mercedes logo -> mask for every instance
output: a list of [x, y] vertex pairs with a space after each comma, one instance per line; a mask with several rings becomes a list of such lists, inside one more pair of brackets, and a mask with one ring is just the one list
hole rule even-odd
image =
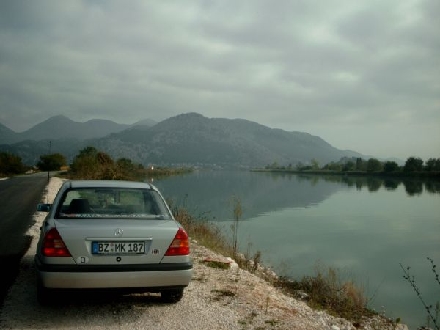
[[118, 227], [115, 231], [114, 235], [117, 237], [121, 237], [123, 234], [123, 230], [119, 228]]

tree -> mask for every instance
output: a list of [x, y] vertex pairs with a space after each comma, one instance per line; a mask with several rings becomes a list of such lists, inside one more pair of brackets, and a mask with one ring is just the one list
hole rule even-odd
[[311, 166], [313, 170], [319, 170], [319, 163], [314, 157], [311, 161]]
[[397, 171], [399, 168], [398, 164], [394, 161], [386, 161], [384, 165], [384, 172], [386, 172], [388, 173]]
[[426, 165], [425, 167], [426, 171], [430, 172], [435, 171], [440, 171], [440, 158], [434, 159], [436, 158], [431, 158], [426, 161]]
[[98, 151], [95, 147], [89, 146], [81, 150], [77, 156], [77, 157], [90, 156], [96, 156], [98, 153]]
[[347, 160], [342, 169], [342, 171], [347, 172], [347, 171], [351, 171], [355, 170], [355, 166], [356, 166], [354, 162], [351, 160]]
[[365, 167], [364, 164], [364, 162], [362, 158], [356, 158], [356, 165], [355, 169], [358, 171], [363, 171]]
[[337, 163], [333, 162], [331, 162], [327, 164], [323, 167], [324, 170], [328, 170], [338, 172], [342, 171], [343, 167], [342, 164]]
[[25, 167], [22, 163], [22, 159], [18, 156], [10, 153], [3, 152], [1, 153], [0, 154], [0, 174], [8, 175], [9, 174], [19, 174], [24, 172], [25, 171]]
[[383, 166], [382, 165], [382, 164], [378, 159], [374, 158], [370, 158], [367, 162], [367, 172], [377, 172], [382, 171]]
[[80, 177], [84, 179], [92, 179], [96, 178], [96, 174], [100, 169], [100, 164], [98, 160], [98, 152], [96, 148], [92, 147], [87, 147], [82, 149], [79, 153], [74, 159], [71, 166], [71, 171], [76, 177]]
[[112, 158], [107, 154], [103, 152], [99, 152], [96, 154], [96, 158], [98, 162], [100, 165], [109, 166], [113, 166], [114, 164], [114, 162]]
[[40, 156], [40, 160], [37, 164], [37, 167], [42, 171], [50, 171], [59, 170], [62, 166], [67, 164], [66, 158], [61, 154], [59, 153], [56, 153], [52, 154], [42, 155]]
[[275, 161], [271, 164], [266, 166], [267, 169], [278, 169], [279, 167], [278, 163]]
[[423, 160], [420, 158], [413, 157], [409, 157], [406, 162], [403, 169], [404, 172], [418, 172], [423, 170]]
[[99, 151], [93, 147], [87, 147], [80, 151], [73, 161], [70, 174], [72, 178], [95, 179], [118, 180], [126, 179], [127, 180], [134, 180], [140, 175], [142, 175], [143, 166], [134, 164], [130, 159], [124, 158], [119, 158], [116, 162], [106, 153]]
[[119, 158], [116, 162], [117, 167], [122, 171], [125, 172], [131, 172], [136, 170], [136, 168], [135, 164], [133, 164], [131, 160], [127, 158]]

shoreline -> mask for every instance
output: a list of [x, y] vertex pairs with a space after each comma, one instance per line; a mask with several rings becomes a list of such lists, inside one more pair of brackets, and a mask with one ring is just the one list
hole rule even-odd
[[[183, 328], [204, 329], [278, 329], [339, 330], [408, 329], [406, 325], [401, 324], [395, 325], [379, 315], [372, 318], [364, 318], [360, 324], [354, 324], [348, 320], [332, 316], [325, 311], [312, 309], [303, 301], [298, 300], [285, 294], [262, 277], [240, 268], [231, 260], [199, 244], [191, 238], [191, 252], [194, 264], [194, 277], [185, 291], [183, 299], [177, 304], [164, 307], [159, 305], [147, 305], [140, 314], [136, 312], [136, 326], [129, 319], [127, 315], [133, 315], [138, 300], [128, 300], [118, 309], [127, 311], [119, 316], [122, 320], [113, 326], [112, 320], [105, 329], [131, 329], [135, 328], [152, 329], [159, 327], [163, 329], [174, 329], [177, 323]], [[30, 247], [21, 261], [22, 265], [18, 278], [11, 288], [0, 316], [3, 325], [11, 330], [24, 328], [23, 319], [30, 317], [34, 326], [25, 328], [59, 328], [52, 316], [45, 314], [44, 309], [36, 304], [35, 294], [32, 281], [28, 282], [33, 268], [32, 262], [40, 227], [46, 213], [37, 212], [34, 216], [35, 222], [28, 232], [33, 239]], [[84, 320], [79, 321], [77, 317], [70, 321], [63, 316], [63, 329], [93, 329], [94, 314], [99, 315], [99, 318], [115, 318], [114, 312], [109, 312], [105, 304], [87, 306], [87, 312], [81, 316]], [[64, 179], [52, 177], [47, 186], [41, 200], [51, 203]], [[209, 267], [208, 259], [233, 265], [224, 269]], [[80, 306], [63, 310], [65, 314], [85, 312]], [[165, 316], [162, 308], [168, 310]], [[50, 322], [51, 326], [47, 326], [46, 322]]]

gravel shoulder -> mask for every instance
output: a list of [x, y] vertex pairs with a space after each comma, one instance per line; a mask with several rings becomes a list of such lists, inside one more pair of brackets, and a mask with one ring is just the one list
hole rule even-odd
[[[311, 309], [305, 303], [285, 295], [260, 277], [236, 267], [225, 269], [208, 267], [203, 261], [207, 258], [221, 260], [225, 258], [192, 241], [191, 246], [194, 263], [194, 274], [193, 279], [185, 291], [183, 299], [178, 304], [170, 305], [161, 303], [157, 296], [145, 294], [114, 296], [90, 294], [60, 296], [55, 306], [45, 307], [38, 305], [36, 298], [35, 272], [33, 261], [40, 226], [46, 213], [36, 212], [34, 216], [35, 223], [28, 231], [34, 238], [29, 249], [22, 259], [18, 277], [10, 289], [0, 313], [0, 329], [161, 329], [205, 329], [209, 330], [232, 329], [297, 329], [318, 330], [357, 329], [349, 321], [331, 316], [324, 312]], [[62, 183], [60, 178], [52, 177], [42, 198], [42, 202], [51, 202]], [[377, 327], [366, 321], [365, 325], [357, 326], [362, 329], [395, 329], [383, 326]]]

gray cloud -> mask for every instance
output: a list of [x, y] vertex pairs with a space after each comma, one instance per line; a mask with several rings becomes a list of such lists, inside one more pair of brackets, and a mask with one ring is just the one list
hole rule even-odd
[[438, 37], [440, 6], [437, 0], [349, 1], [345, 0], [319, 1], [190, 1], [97, 2], [84, 0], [67, 2], [51, 1], [26, 2], [22, 1], [4, 1], [0, 4], [0, 122], [19, 132], [54, 115], [63, 114], [74, 120], [81, 121], [104, 117], [124, 124], [147, 118], [159, 120], [184, 112], [195, 111], [209, 117], [244, 118], [272, 127], [309, 132], [322, 137], [338, 148], [351, 149], [380, 157], [387, 156], [407, 157], [415, 154], [423, 158], [440, 157], [440, 41]]

